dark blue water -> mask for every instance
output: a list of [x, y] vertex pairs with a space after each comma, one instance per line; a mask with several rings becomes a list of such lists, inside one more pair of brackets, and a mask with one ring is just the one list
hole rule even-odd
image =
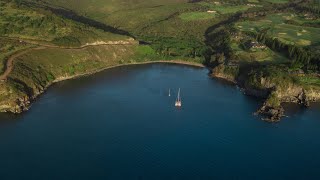
[[[54, 180], [71, 179], [140, 179], [181, 179], [185, 180], [204, 179], [320, 179], [320, 105], [315, 105], [308, 109], [295, 109], [291, 106], [287, 112], [290, 117], [277, 124], [266, 123], [251, 114], [259, 107], [259, 100], [245, 96], [235, 87], [207, 77], [208, 70], [183, 66], [158, 64], [116, 68], [91, 76], [63, 82], [55, 85], [35, 103], [30, 111], [20, 116], [0, 114], [0, 180], [26, 179], [39, 180], [50, 179]], [[183, 104], [182, 109], [175, 109], [174, 102], [176, 91], [181, 87]], [[172, 89], [172, 97], [168, 97], [168, 88]]]

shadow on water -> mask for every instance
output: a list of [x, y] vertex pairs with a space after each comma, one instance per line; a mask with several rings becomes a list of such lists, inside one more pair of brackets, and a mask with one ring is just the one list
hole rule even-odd
[[243, 94], [243, 95], [248, 101], [253, 102], [256, 104], [257, 104], [257, 108], [261, 106], [263, 104], [264, 100], [265, 99], [249, 95], [244, 94], [241, 88], [237, 85], [232, 82], [222, 79], [218, 78], [211, 78], [215, 81], [219, 83], [219, 85], [221, 85], [225, 87], [237, 89], [237, 91]]
[[[225, 85], [223, 86], [233, 87], [237, 87], [235, 84], [229, 81], [219, 78], [213, 78], [213, 77], [211, 78], [220, 84]], [[208, 73], [209, 78], [210, 76], [210, 74]]]
[[294, 103], [283, 103], [282, 106], [284, 107], [286, 116], [291, 117], [297, 115], [302, 115], [308, 108], [302, 106]]
[[127, 78], [132, 76], [135, 74], [140, 73], [142, 74], [151, 67], [160, 65], [162, 68], [165, 67], [180, 67], [178, 68], [184, 67], [190, 69], [190, 68], [195, 69], [202, 69], [199, 67], [195, 67], [195, 66], [175, 64], [157, 63], [152, 63], [150, 64], [130, 65], [126, 65], [108, 69], [105, 70], [92, 75], [80, 77], [72, 80], [71, 79], [72, 83], [70, 83], [70, 80], [60, 82], [52, 86], [53, 87], [57, 87], [59, 88], [55, 88], [57, 92], [66, 93], [74, 93], [74, 90], [83, 88], [90, 87], [101, 84], [101, 82], [107, 82], [112, 84], [115, 83], [129, 83], [131, 78]]
[[18, 114], [6, 113], [0, 113], [0, 128], [8, 125], [14, 124], [18, 121], [23, 117], [23, 114], [17, 115]]

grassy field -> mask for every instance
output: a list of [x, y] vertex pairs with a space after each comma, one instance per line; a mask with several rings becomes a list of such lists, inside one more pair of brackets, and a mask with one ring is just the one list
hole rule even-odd
[[165, 5], [175, 4], [179, 4], [189, 2], [186, 0], [147, 0], [149, 1], [141, 0], [130, 1], [126, 0], [97, 0], [93, 1], [81, 0], [80, 1], [76, 0], [66, 0], [68, 1], [62, 0], [44, 0], [44, 1], [54, 5], [65, 7], [67, 7], [76, 11], [82, 14], [85, 14], [91, 17], [90, 15], [94, 14], [95, 11], [97, 15], [98, 13], [105, 14], [109, 14], [113, 12], [129, 10], [136, 9], [142, 9], [162, 6]]
[[33, 47], [33, 45], [25, 44], [27, 43], [22, 43], [17, 40], [13, 40], [5, 38], [0, 38], [0, 74], [2, 74], [5, 68], [6, 60], [12, 55], [18, 52], [19, 51], [21, 51], [31, 47]]
[[93, 42], [100, 40], [116, 40], [128, 38], [123, 36], [117, 35], [92, 28], [80, 23], [65, 19], [61, 17], [55, 15], [47, 11], [20, 6], [18, 7], [15, 3], [10, 3], [1, 2], [0, 21], [0, 36], [13, 37], [32, 40], [41, 41], [60, 43], [61, 42], [77, 45]]
[[284, 56], [271, 50], [272, 49], [267, 48], [263, 50], [257, 49], [259, 50], [245, 50], [240, 47], [239, 46], [238, 44], [234, 43], [232, 43], [231, 47], [235, 54], [239, 59], [241, 61], [252, 62], [256, 61], [261, 62], [266, 62], [279, 63], [290, 62], [289, 59], [288, 59]]
[[183, 20], [188, 21], [201, 20], [205, 20], [214, 18], [219, 14], [215, 13], [201, 12], [188, 12], [186, 13], [181, 13], [179, 17]]
[[120, 10], [106, 15], [105, 17], [96, 19], [98, 20], [105, 23], [110, 24], [117, 27], [121, 29], [124, 29], [135, 34], [139, 32], [144, 28], [150, 26], [159, 22], [165, 21], [178, 15], [180, 11], [182, 11], [188, 8], [192, 8], [192, 4], [188, 4], [184, 3], [182, 4], [174, 4], [152, 7], [148, 7], [140, 9], [136, 9]]
[[320, 87], [320, 79], [319, 77], [311, 76], [302, 76], [298, 77], [295, 77], [295, 78], [298, 82], [299, 83], [306, 87], [311, 86], [315, 86]]
[[[202, 1], [204, 2], [195, 3], [195, 5], [199, 5], [203, 7], [205, 7], [206, 11], [200, 12], [192, 12], [184, 13], [180, 15], [180, 18], [187, 21], [199, 20], [210, 19], [218, 17], [222, 15], [228, 15], [233, 14], [239, 12], [243, 12], [253, 7], [251, 7], [244, 3], [243, 4], [239, 4], [237, 5], [225, 2], [214, 1]], [[255, 5], [260, 6], [258, 0]]]
[[272, 14], [261, 20], [252, 22], [253, 21], [247, 21], [236, 23], [236, 27], [242, 31], [258, 32], [264, 29], [269, 29], [268, 32], [271, 35], [278, 38], [284, 42], [286, 42], [289, 44], [295, 44], [301, 46], [307, 46], [316, 45], [320, 43], [320, 28], [302, 26], [298, 25], [288, 24], [285, 22], [288, 20], [296, 21], [301, 23], [309, 22], [310, 20], [303, 19], [300, 15], [285, 13], [284, 14], [280, 13], [281, 14]]

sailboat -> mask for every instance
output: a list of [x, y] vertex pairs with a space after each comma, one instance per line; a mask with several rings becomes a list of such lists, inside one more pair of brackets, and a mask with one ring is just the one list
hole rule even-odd
[[182, 102], [180, 96], [180, 87], [179, 89], [177, 99], [175, 103], [176, 108], [177, 107], [181, 107], [182, 106]]
[[169, 90], [169, 96], [168, 94], [169, 98], [171, 95], [170, 88]]

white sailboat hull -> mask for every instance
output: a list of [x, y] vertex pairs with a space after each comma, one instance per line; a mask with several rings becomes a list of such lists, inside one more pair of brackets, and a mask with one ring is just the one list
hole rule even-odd
[[176, 107], [181, 107], [182, 105], [181, 101], [176, 101], [175, 104]]

